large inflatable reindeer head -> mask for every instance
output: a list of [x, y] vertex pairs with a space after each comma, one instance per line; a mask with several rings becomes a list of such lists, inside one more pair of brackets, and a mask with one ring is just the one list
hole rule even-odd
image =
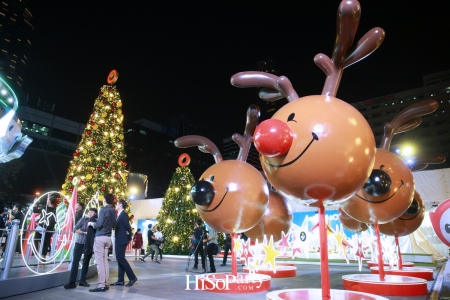
[[411, 170], [407, 164], [397, 155], [389, 151], [389, 148], [394, 135], [415, 128], [420, 125], [421, 121], [420, 116], [434, 112], [438, 108], [438, 103], [433, 100], [425, 100], [414, 104], [406, 108], [396, 115], [392, 121], [385, 124], [384, 129], [384, 135], [381, 142], [380, 148], [377, 149], [374, 168], [369, 178], [362, 189], [347, 201], [340, 204], [341, 208], [350, 216], [362, 222], [371, 224], [375, 223], [382, 224], [392, 221], [402, 215], [408, 208], [413, 200], [414, 192], [414, 182]]
[[222, 160], [222, 156], [216, 146], [206, 137], [190, 135], [179, 138], [175, 141], [175, 146], [181, 148], [196, 146], [203, 152], [213, 154], [216, 163], [207, 169], [201, 176], [200, 180], [192, 187], [191, 196], [202, 219], [209, 225], [218, 231], [226, 233], [238, 233], [247, 231], [256, 225], [264, 215], [268, 203], [269, 195], [268, 187], [262, 174], [252, 166], [246, 162], [256, 125], [259, 119], [259, 108], [253, 105], [248, 108], [246, 129], [243, 136], [235, 134], [231, 137], [240, 147], [240, 151], [236, 160]]
[[343, 69], [367, 56], [377, 49], [384, 39], [384, 31], [380, 28], [371, 29], [353, 48], [352, 45], [359, 22], [361, 10], [359, 1], [341, 1], [337, 16], [337, 36], [333, 54], [331, 59], [324, 54], [315, 55], [314, 61], [325, 73], [327, 78], [321, 95], [309, 96], [300, 99], [286, 76], [281, 77], [261, 72], [242, 72], [232, 76], [231, 83], [237, 87], [262, 87], [260, 98], [267, 101], [274, 101], [285, 97], [289, 102], [273, 115], [272, 119], [262, 122], [255, 130], [255, 146], [261, 155], [261, 164], [270, 183], [278, 190], [291, 199], [302, 203], [324, 205], [346, 200], [360, 189], [369, 176], [373, 166], [375, 151], [375, 141], [370, 127], [365, 119], [354, 107], [335, 97], [343, 73]]

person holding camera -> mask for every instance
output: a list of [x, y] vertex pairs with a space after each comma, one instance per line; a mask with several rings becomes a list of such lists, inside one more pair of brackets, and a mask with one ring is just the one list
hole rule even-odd
[[202, 268], [203, 272], [205, 272], [205, 257], [203, 243], [203, 239], [206, 238], [206, 230], [203, 226], [203, 224], [202, 220], [197, 220], [195, 224], [193, 236], [192, 244], [195, 250], [194, 255], [194, 264], [193, 268], [194, 270], [198, 269], [198, 255], [200, 252]]
[[216, 272], [213, 255], [217, 255], [219, 247], [218, 246], [217, 235], [217, 231], [213, 228], [208, 225], [207, 226], [207, 230], [208, 234], [204, 238], [203, 242], [208, 246], [206, 246], [206, 250], [210, 265], [210, 273], [214, 273]]

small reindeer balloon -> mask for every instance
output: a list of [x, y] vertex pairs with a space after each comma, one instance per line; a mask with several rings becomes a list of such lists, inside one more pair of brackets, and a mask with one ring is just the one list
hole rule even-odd
[[[397, 237], [409, 235], [419, 228], [425, 216], [425, 204], [419, 193], [415, 191], [412, 203], [402, 215], [396, 219], [390, 222], [384, 224], [380, 224], [379, 228], [381, 233], [388, 235]], [[416, 157], [408, 166], [409, 166], [411, 170], [423, 170], [430, 164], [439, 164], [445, 162], [446, 158], [443, 154], [425, 154]]]
[[411, 204], [414, 194], [414, 180], [411, 172], [409, 168], [400, 157], [388, 150], [394, 134], [406, 131], [416, 127], [420, 124], [420, 116], [434, 112], [438, 108], [438, 103], [433, 100], [424, 100], [408, 107], [401, 111], [392, 121], [385, 124], [384, 133], [380, 147], [377, 151], [375, 161], [375, 165], [370, 177], [365, 184], [363, 188], [347, 201], [340, 204], [340, 207], [350, 216], [363, 223], [376, 224], [383, 224], [394, 220], [403, 214]]
[[419, 194], [415, 191], [412, 203], [408, 208], [401, 216], [394, 220], [390, 222], [384, 224], [380, 224], [379, 227], [380, 233], [391, 236], [399, 237], [408, 235], [412, 233], [419, 228], [424, 218], [425, 214], [425, 205], [423, 200]]
[[366, 223], [362, 223], [358, 221], [351, 217], [340, 208], [339, 208], [338, 212], [339, 218], [340, 223], [348, 230], [356, 233], [364, 231], [368, 229], [368, 225]]
[[272, 235], [274, 243], [282, 238], [282, 232], [287, 233], [291, 226], [293, 216], [292, 213], [292, 209], [287, 199], [277, 192], [270, 189], [269, 194], [269, 203], [262, 219], [251, 229], [245, 233], [250, 239], [255, 240], [263, 241], [265, 235], [269, 240]]
[[317, 54], [313, 61], [325, 72], [327, 78], [321, 95], [299, 98], [288, 79], [263, 72], [242, 72], [232, 76], [231, 83], [237, 87], [264, 87], [260, 92], [260, 98], [267, 101], [273, 101], [286, 97], [289, 102], [277, 111], [272, 118], [261, 123], [255, 130], [255, 147], [261, 154], [261, 163], [267, 178], [274, 188], [293, 200], [308, 204], [318, 202], [318, 206], [336, 203], [347, 199], [363, 186], [369, 176], [373, 166], [375, 151], [375, 141], [369, 125], [363, 116], [352, 106], [345, 102], [335, 98], [344, 68], [364, 58], [377, 49], [384, 39], [384, 31], [380, 28], [371, 29], [352, 49], [352, 45], [360, 17], [360, 6], [358, 1], [342, 1], [338, 10], [338, 23], [336, 43], [331, 60], [324, 54]]
[[222, 160], [222, 156], [216, 146], [209, 139], [199, 136], [186, 136], [179, 138], [175, 141], [175, 146], [181, 148], [196, 146], [203, 152], [210, 153], [214, 156], [216, 163], [207, 169], [201, 176], [200, 180], [192, 187], [191, 194], [193, 200], [202, 219], [209, 225], [218, 231], [231, 234], [244, 232], [255, 226], [262, 218], [268, 205], [269, 193], [265, 179], [259, 171], [246, 162], [251, 143], [254, 130], [259, 119], [259, 108], [253, 104], [247, 111], [247, 125], [243, 136], [235, 134], [231, 137], [241, 147], [237, 160]]

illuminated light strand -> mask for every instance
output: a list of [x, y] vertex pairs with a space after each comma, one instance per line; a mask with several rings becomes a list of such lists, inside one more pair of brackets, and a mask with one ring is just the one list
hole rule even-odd
[[[52, 240], [56, 234], [57, 239], [56, 242], [52, 242], [52, 244], [56, 244], [56, 249], [54, 249], [54, 254], [46, 259], [39, 252], [36, 248], [34, 242], [35, 231], [29, 234], [29, 238], [24, 238], [23, 234], [20, 235], [20, 241], [23, 249], [24, 242], [25, 240], [32, 251], [32, 253], [39, 263], [46, 263], [50, 264], [56, 260], [56, 259], [61, 253], [69, 243], [69, 249], [72, 249], [73, 238], [69, 242], [65, 233], [61, 234], [65, 230], [68, 232], [72, 232], [72, 228], [66, 230], [67, 220], [70, 218], [65, 218], [62, 227], [59, 223], [59, 221], [56, 217], [56, 223], [55, 228], [59, 228], [53, 234]], [[33, 269], [28, 263], [25, 258], [25, 255], [22, 255], [22, 259], [28, 269], [32, 272], [39, 275], [49, 274], [61, 265], [67, 257], [70, 251], [67, 251], [58, 263], [54, 263], [52, 269], [48, 271], [44, 272], [40, 272]], [[35, 204], [40, 202], [43, 197], [47, 197], [52, 194], [58, 194], [63, 202], [65, 195], [59, 192], [55, 191], [51, 191], [44, 194], [37, 198], [30, 207], [25, 215], [24, 220], [26, 220], [33, 215], [33, 208]], [[69, 208], [67, 212], [67, 215], [71, 214], [74, 220], [74, 212], [69, 204]], [[24, 229], [26, 222], [24, 222], [21, 228], [21, 232], [24, 232]], [[41, 224], [41, 218], [38, 223]]]

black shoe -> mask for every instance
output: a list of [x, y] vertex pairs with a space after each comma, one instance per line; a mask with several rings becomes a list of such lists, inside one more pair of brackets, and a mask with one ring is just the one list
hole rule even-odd
[[105, 290], [109, 290], [109, 285], [106, 285], [105, 288]]
[[99, 288], [91, 289], [90, 288], [89, 292], [105, 292], [107, 290], [106, 287], [97, 287]]
[[79, 286], [87, 287], [91, 287], [89, 286], [91, 285], [86, 282], [79, 282]]
[[214, 270], [211, 270], [210, 273], [216, 273], [216, 272], [215, 268]]
[[130, 280], [128, 284], [126, 284], [127, 287], [131, 287], [133, 285], [137, 282], [137, 278], [136, 278], [132, 280]]
[[115, 286], [124, 286], [124, 282], [116, 281], [118, 282], [114, 282], [113, 284], [110, 285]]
[[143, 262], [145, 262], [144, 258], [138, 258]]
[[219, 265], [222, 266], [226, 266], [226, 264], [222, 263], [224, 264]]
[[153, 262], [160, 264], [160, 261], [156, 260], [156, 261]]
[[72, 283], [65, 284], [64, 287], [66, 289], [73, 289], [77, 287], [76, 284], [71, 282]]
[[193, 269], [196, 270], [198, 269], [197, 266], [194, 266]]

